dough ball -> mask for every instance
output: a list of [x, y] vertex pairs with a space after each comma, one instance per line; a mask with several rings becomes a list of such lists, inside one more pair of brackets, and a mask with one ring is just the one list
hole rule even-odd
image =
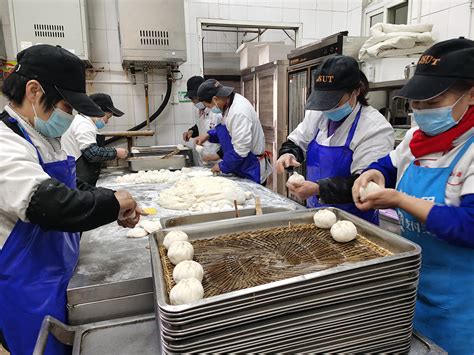
[[149, 234], [145, 229], [138, 227], [137, 227], [130, 229], [127, 233], [127, 238], [140, 238], [145, 236]]
[[170, 231], [165, 237], [163, 243], [164, 247], [168, 250], [171, 244], [176, 241], [188, 241], [189, 239], [187, 234], [181, 231]]
[[330, 230], [331, 235], [335, 241], [343, 243], [351, 241], [356, 238], [357, 234], [357, 230], [355, 225], [352, 222], [348, 221], [339, 221], [333, 225]]
[[139, 225], [149, 233], [152, 233], [156, 231], [156, 230], [160, 230], [162, 228], [161, 224], [159, 220], [155, 221], [149, 220], [141, 220]]
[[204, 296], [204, 290], [199, 280], [192, 278], [187, 278], [189, 279], [184, 279], [177, 283], [171, 290], [169, 295], [170, 297], [170, 301], [172, 305], [179, 305], [191, 303], [201, 300]]
[[324, 209], [318, 211], [314, 214], [313, 218], [315, 225], [319, 228], [329, 229], [330, 228], [337, 222], [337, 217], [332, 211]]
[[194, 255], [194, 251], [193, 247], [190, 242], [184, 241], [175, 241], [169, 247], [167, 255], [173, 265], [176, 265], [181, 262], [187, 260], [192, 260]]
[[204, 271], [202, 266], [198, 262], [191, 260], [185, 260], [177, 264], [173, 270], [173, 278], [176, 283], [178, 283], [182, 280], [192, 278], [196, 279], [202, 282]]
[[200, 154], [203, 152], [204, 148], [202, 145], [196, 145], [195, 148], [196, 152]]
[[377, 191], [382, 189], [382, 187], [372, 181], [370, 181], [365, 188], [361, 187], [359, 189], [360, 198], [364, 200], [369, 193]]
[[292, 172], [294, 173], [289, 177], [288, 182], [292, 184], [300, 185], [304, 183], [305, 181], [305, 180], [304, 176], [301, 175], [296, 172]]

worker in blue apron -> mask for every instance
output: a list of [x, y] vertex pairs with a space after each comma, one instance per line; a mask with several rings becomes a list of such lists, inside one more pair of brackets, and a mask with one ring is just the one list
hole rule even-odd
[[[78, 260], [79, 252], [79, 233], [117, 220], [119, 214], [123, 214], [125, 219], [119, 223], [130, 228], [138, 222], [138, 218], [127, 217], [138, 211], [136, 203], [128, 192], [96, 188], [76, 179], [75, 159], [61, 150], [58, 138], [67, 130], [73, 119], [72, 110], [94, 116], [104, 116], [103, 112], [85, 95], [85, 66], [79, 58], [58, 46], [35, 45], [17, 54], [18, 63], [13, 71], [4, 81], [2, 92], [10, 101], [0, 116], [0, 218], [2, 222], [0, 226], [0, 339], [13, 355], [32, 354], [42, 321], [47, 314], [67, 323], [66, 289]], [[46, 354], [66, 354], [71, 350], [50, 336], [46, 349]]]
[[360, 211], [355, 205], [352, 199], [352, 184], [357, 177], [368, 165], [393, 149], [394, 141], [393, 129], [384, 117], [375, 109], [369, 106], [365, 96], [369, 87], [366, 78], [359, 70], [356, 59], [345, 56], [336, 56], [326, 59], [315, 71], [313, 90], [307, 102], [305, 118], [290, 135], [280, 150], [277, 165], [277, 172], [282, 173], [289, 168], [299, 167], [305, 160], [306, 166], [306, 182], [299, 184], [288, 182], [287, 186], [291, 194], [302, 200], [306, 200], [307, 207], [333, 206], [339, 208], [378, 225], [378, 214], [376, 210]]
[[225, 86], [214, 79], [209, 79], [200, 85], [197, 93], [200, 101], [217, 117], [215, 128], [197, 138], [195, 143], [200, 145], [207, 141], [220, 144], [222, 151], [222, 160], [214, 165], [211, 170], [215, 173], [231, 173], [264, 185], [267, 178], [271, 173], [272, 169], [268, 155], [265, 151], [265, 139], [262, 126], [252, 105], [246, 98], [239, 94], [234, 92], [234, 88]]
[[[397, 149], [370, 166], [354, 183], [353, 191], [354, 199], [361, 210], [377, 208], [398, 208], [402, 236], [420, 245], [422, 249], [422, 262], [414, 324], [415, 329], [452, 354], [474, 354], [474, 170], [474, 66], [474, 41], [461, 38], [441, 42], [428, 49], [419, 60], [413, 77], [402, 89], [398, 95], [412, 100], [414, 119], [419, 126], [409, 131]], [[361, 201], [358, 189], [367, 185], [371, 181], [387, 188], [369, 194]]]

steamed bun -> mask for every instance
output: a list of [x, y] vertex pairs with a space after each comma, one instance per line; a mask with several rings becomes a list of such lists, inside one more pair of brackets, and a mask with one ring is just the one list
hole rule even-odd
[[352, 222], [348, 221], [339, 221], [333, 225], [330, 230], [331, 235], [335, 241], [343, 243], [351, 241], [356, 238], [357, 234], [357, 230], [355, 225]]
[[195, 302], [203, 299], [204, 295], [204, 290], [201, 283], [197, 279], [191, 278], [180, 280], [173, 288], [172, 288], [169, 295], [171, 304], [174, 305], [180, 305]]
[[382, 189], [382, 187], [372, 181], [370, 181], [364, 189], [364, 187], [360, 187], [359, 190], [360, 197], [363, 201], [369, 193], [377, 191]]
[[330, 228], [336, 223], [337, 219], [336, 215], [331, 211], [329, 210], [324, 209], [316, 212], [313, 218], [315, 225], [319, 228], [323, 228], [328, 229]]
[[164, 247], [168, 250], [171, 244], [176, 241], [188, 241], [188, 236], [185, 232], [179, 231], [172, 231], [168, 233], [167, 233], [164, 239], [163, 243]]
[[173, 265], [176, 265], [181, 262], [187, 260], [192, 260], [194, 253], [194, 249], [191, 243], [184, 241], [175, 241], [169, 247], [167, 255]]

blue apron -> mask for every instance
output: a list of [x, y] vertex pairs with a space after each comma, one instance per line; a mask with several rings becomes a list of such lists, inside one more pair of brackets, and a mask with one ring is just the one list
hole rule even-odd
[[[238, 176], [249, 179], [259, 184], [260, 184], [260, 162], [257, 156], [250, 151], [247, 156], [235, 171], [231, 172]], [[232, 139], [225, 125], [219, 124], [213, 129], [215, 130], [224, 155], [226, 152], [234, 150], [232, 143]]]
[[[349, 148], [353, 138], [361, 115], [361, 107], [352, 125], [345, 143], [343, 146], [326, 146], [318, 144], [316, 139], [318, 135], [319, 129], [316, 133], [315, 137], [309, 145], [307, 152], [307, 171], [306, 180], [316, 182], [319, 180], [332, 177], [351, 177], [351, 167], [353, 159], [353, 151]], [[353, 203], [329, 205], [319, 203], [317, 196], [312, 196], [306, 200], [308, 208], [331, 206], [339, 208], [375, 224], [378, 224], [378, 212], [374, 210], [363, 212], [358, 209]]]
[[[398, 212], [401, 226], [402, 236], [422, 246], [422, 263], [414, 323], [415, 329], [439, 345], [451, 354], [474, 354], [474, 249], [453, 245], [439, 238], [427, 231], [425, 225], [400, 208]], [[408, 195], [432, 201], [439, 205], [445, 205], [445, 193], [448, 180], [453, 169], [470, 146], [474, 141], [472, 137], [462, 148], [448, 167], [444, 168], [428, 168], [415, 165], [413, 161], [409, 166], [398, 184], [396, 189]]]
[[[42, 321], [46, 315], [50, 315], [62, 321], [67, 323], [66, 300], [66, 289], [78, 260], [79, 252], [79, 233], [52, 231], [43, 230], [39, 225], [18, 220], [0, 252], [0, 327], [12, 354], [17, 355], [32, 354]], [[71, 188], [76, 188], [75, 167], [74, 157], [68, 157], [67, 160], [49, 163], [44, 163], [37, 148], [39, 162], [45, 172], [52, 178], [56, 179]], [[69, 348], [59, 343], [54, 337], [50, 337], [46, 349], [46, 354], [63, 354], [71, 352]], [[16, 123], [22, 131], [26, 140], [33, 145], [29, 136], [14, 119], [10, 118], [10, 122]]]

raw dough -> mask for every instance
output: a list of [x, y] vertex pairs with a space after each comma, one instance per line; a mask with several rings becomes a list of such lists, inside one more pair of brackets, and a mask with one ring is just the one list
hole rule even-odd
[[128, 174], [121, 176], [117, 177], [115, 181], [117, 183], [130, 183], [134, 184], [149, 183], [173, 183], [181, 179], [186, 178], [186, 174], [183, 174], [181, 170], [171, 171], [166, 169], [157, 170], [141, 171], [135, 174]]
[[127, 233], [127, 238], [140, 238], [145, 236], [149, 234], [148, 233], [145, 229], [138, 227], [134, 227], [136, 228], [130, 229]]
[[182, 144], [177, 144], [177, 149], [181, 151], [182, 150], [188, 150], [188, 148]]
[[188, 236], [185, 232], [179, 231], [172, 231], [168, 233], [167, 233], [164, 239], [163, 243], [164, 247], [168, 250], [171, 244], [176, 241], [188, 241]]
[[195, 148], [196, 152], [200, 154], [203, 152], [204, 148], [202, 145], [196, 145]]
[[162, 228], [161, 224], [159, 220], [141, 220], [139, 225], [149, 233], [152, 233]]
[[176, 283], [179, 283], [182, 279], [194, 278], [202, 282], [204, 271], [202, 266], [198, 262], [191, 260], [187, 260], [181, 262], [177, 264], [173, 270], [173, 278]]
[[203, 299], [204, 295], [204, 290], [199, 280], [192, 278], [182, 280], [176, 285], [172, 288], [169, 295], [170, 297], [170, 303], [173, 305], [180, 305], [195, 302]]
[[331, 211], [330, 210], [322, 209], [324, 210], [319, 210], [314, 214], [313, 218], [315, 225], [319, 228], [323, 228], [328, 229], [330, 228], [336, 223], [337, 219], [336, 215]]
[[167, 255], [173, 265], [176, 265], [181, 262], [187, 260], [192, 260], [194, 254], [194, 250], [192, 244], [186, 241], [176, 241], [172, 243], [168, 249]]
[[304, 183], [305, 181], [305, 180], [304, 176], [301, 175], [296, 172], [292, 172], [294, 173], [289, 177], [288, 182], [292, 184], [300, 185]]
[[207, 211], [227, 209], [232, 209], [235, 199], [238, 205], [244, 205], [246, 201], [246, 195], [244, 190], [240, 188], [238, 184], [226, 178], [225, 177], [195, 177], [185, 180], [179, 181], [172, 187], [161, 192], [158, 201], [161, 206], [168, 209], [176, 210]]
[[360, 197], [363, 201], [369, 193], [377, 191], [382, 189], [382, 187], [372, 181], [370, 181], [365, 188], [361, 187], [360, 186], [359, 190]]
[[331, 235], [335, 241], [343, 243], [348, 242], [356, 238], [357, 234], [357, 229], [356, 227], [352, 222], [348, 221], [339, 221], [332, 226], [330, 231]]

